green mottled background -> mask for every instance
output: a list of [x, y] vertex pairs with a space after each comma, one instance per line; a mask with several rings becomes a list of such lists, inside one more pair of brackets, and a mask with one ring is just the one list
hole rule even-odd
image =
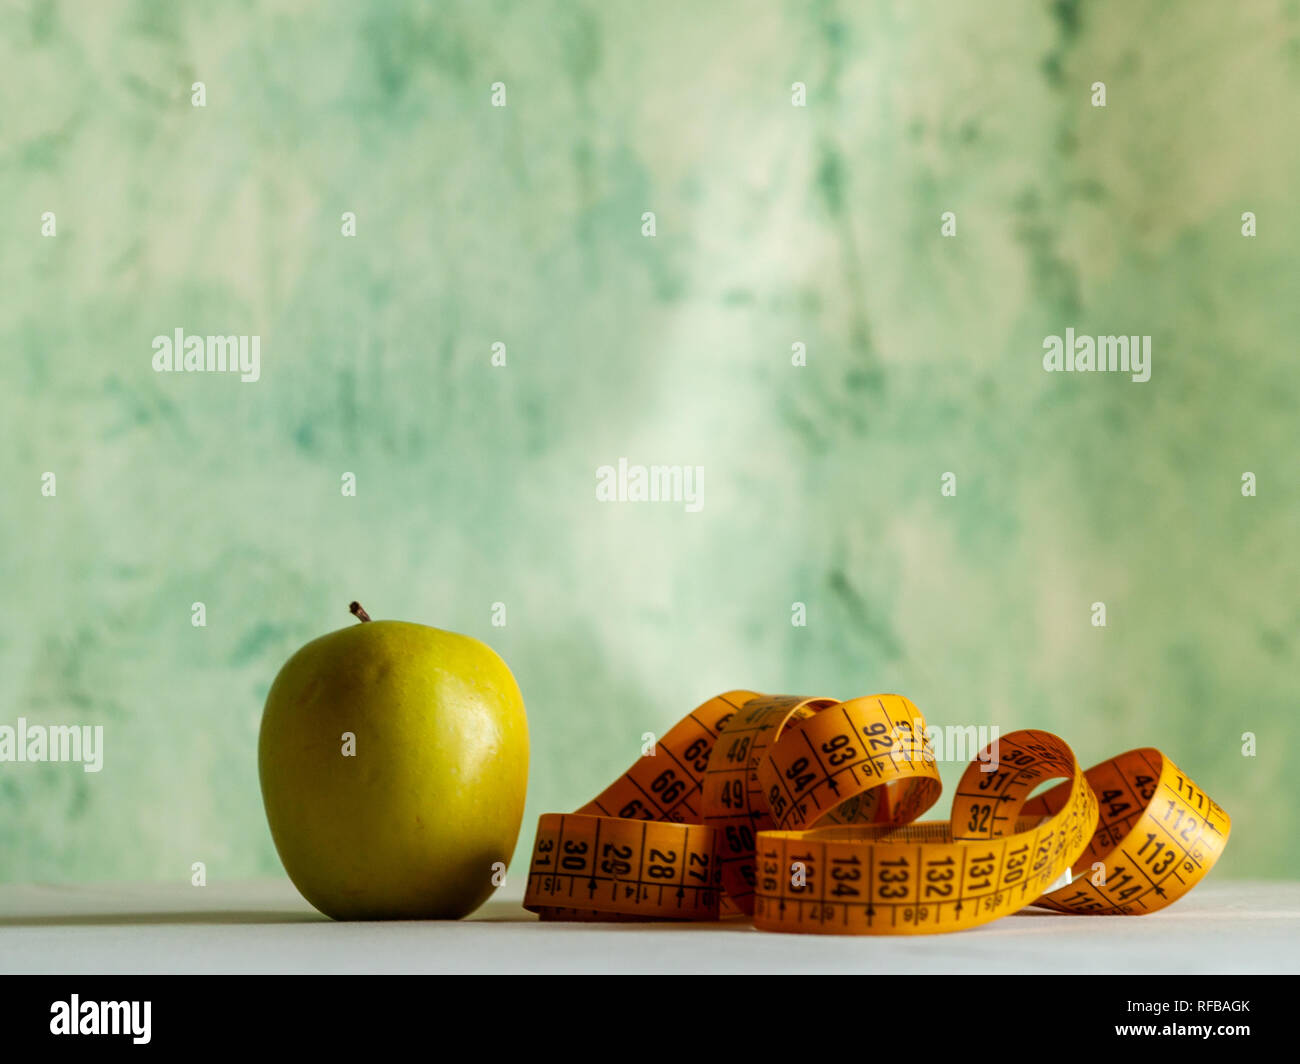
[[[690, 707], [729, 686], [847, 696], [904, 691], [937, 723], [1057, 729], [1087, 764], [1136, 745], [1159, 744], [1230, 811], [1235, 831], [1218, 875], [1283, 876], [1300, 873], [1300, 565], [1297, 248], [1300, 244], [1300, 3], [872, 3], [63, 3], [6, 1], [0, 33], [0, 588], [0, 720], [105, 725], [105, 768], [0, 764], [0, 880], [187, 879], [201, 859], [211, 881], [278, 871], [257, 788], [256, 740], [262, 700], [281, 662], [304, 641], [345, 623], [353, 596], [379, 616], [423, 621], [484, 637], [513, 666], [531, 712], [533, 759], [524, 852], [537, 814], [581, 804]], [[262, 379], [152, 373], [150, 339], [175, 329], [262, 336]], [[1153, 336], [1152, 380], [1043, 373], [1042, 339], [1065, 330]], [[597, 503], [594, 470], [618, 460], [705, 466], [705, 509]], [[57, 238], [40, 236], [41, 212], [57, 212]], [[341, 212], [357, 212], [358, 236], [340, 236]], [[944, 210], [958, 213], [957, 237], [939, 236]], [[1241, 472], [1258, 475], [1258, 497], [1242, 498]], [[1108, 107], [1090, 106], [1092, 82], [1106, 82]], [[793, 81], [807, 83], [807, 108], [790, 106]], [[508, 107], [489, 106], [494, 81], [506, 82]], [[940, 497], [943, 472], [958, 474], [958, 496]], [[193, 601], [207, 604], [208, 627], [190, 626]], [[340, 495], [342, 472], [358, 475], [357, 498]], [[507, 343], [508, 366], [489, 365], [493, 342]], [[1245, 210], [1258, 214], [1258, 237], [1240, 235]], [[41, 497], [43, 472], [57, 473], [58, 496]], [[1108, 605], [1107, 628], [1089, 623], [1096, 600]], [[644, 210], [657, 213], [657, 236], [640, 235]], [[794, 601], [807, 603], [807, 627], [790, 625]], [[807, 344], [808, 366], [791, 366], [793, 342]]]

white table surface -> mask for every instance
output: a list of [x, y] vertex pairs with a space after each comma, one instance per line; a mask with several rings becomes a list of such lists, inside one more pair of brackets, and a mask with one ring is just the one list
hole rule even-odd
[[1142, 917], [1067, 917], [1031, 909], [969, 932], [905, 938], [773, 934], [736, 921], [708, 924], [543, 924], [519, 906], [521, 884], [508, 884], [474, 916], [462, 922], [334, 923], [314, 912], [286, 879], [210, 885], [116, 884], [86, 886], [0, 885], [0, 973], [56, 974], [217, 973], [812, 973], [1114, 972], [1235, 973], [1300, 971], [1300, 883], [1216, 880], [1200, 885], [1168, 910]]

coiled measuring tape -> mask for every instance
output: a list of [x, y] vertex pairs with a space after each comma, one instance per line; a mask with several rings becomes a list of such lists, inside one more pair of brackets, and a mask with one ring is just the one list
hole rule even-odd
[[[1162, 909], [1190, 890], [1216, 863], [1230, 832], [1230, 818], [1167, 757], [1151, 748], [1130, 751], [1083, 771], [1063, 739], [1031, 729], [1003, 735], [976, 757], [960, 777], [950, 822], [914, 822], [940, 797], [941, 785], [923, 716], [908, 699], [891, 693], [844, 701], [732, 691], [709, 700], [682, 719], [621, 777], [575, 813], [540, 816], [523, 905], [548, 920], [712, 920], [745, 913], [760, 928], [774, 931], [858, 934], [919, 934], [968, 929], [1033, 905], [1064, 913], [1136, 915]], [[1041, 783], [1059, 778], [1065, 782], [1030, 799]]]

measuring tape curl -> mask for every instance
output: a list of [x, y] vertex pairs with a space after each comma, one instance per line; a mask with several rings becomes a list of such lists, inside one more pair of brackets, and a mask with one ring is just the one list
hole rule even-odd
[[[544, 814], [539, 820], [523, 905], [547, 920], [710, 920], [743, 913], [766, 930], [820, 933], [913, 934], [974, 928], [1032, 904], [1062, 912], [1139, 914], [1164, 907], [1192, 888], [1214, 864], [1230, 831], [1229, 817], [1168, 759], [1154, 749], [1133, 750], [1083, 772], [1063, 740], [1044, 732], [1016, 731], [990, 744], [962, 774], [949, 822], [914, 823], [939, 797], [941, 785], [923, 716], [901, 695], [876, 695], [847, 701], [731, 691], [694, 709], [605, 791], [572, 814]], [[1057, 777], [1066, 781], [1030, 800], [1032, 790]]]
[[731, 716], [723, 728], [703, 780], [703, 822], [715, 830], [723, 884], [729, 900], [746, 914], [753, 914], [757, 878], [756, 851], [758, 835], [776, 828], [786, 829], [817, 823], [871, 823], [889, 825], [906, 823], [934, 803], [942, 789], [923, 718], [909, 700], [897, 695], [882, 695], [840, 703], [832, 699], [789, 696], [756, 697]]
[[[1036, 900], [1035, 905], [1065, 913], [1138, 915], [1153, 912], [1171, 904], [1202, 880], [1222, 853], [1232, 826], [1228, 815], [1171, 760], [1153, 747], [1129, 751], [1088, 769], [1085, 775], [1099, 802], [1099, 824], [1075, 869], [1072, 883]], [[1026, 803], [1023, 813], [1050, 815], [1065, 797], [1058, 787]]]

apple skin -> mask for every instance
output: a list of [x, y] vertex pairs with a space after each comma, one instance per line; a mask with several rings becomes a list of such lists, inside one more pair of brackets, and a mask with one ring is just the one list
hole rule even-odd
[[[493, 891], [493, 864], [508, 864], [517, 841], [525, 800], [529, 751], [527, 722], [521, 693], [508, 667], [493, 650], [473, 638], [417, 624], [383, 620], [353, 625], [307, 643], [284, 664], [268, 693], [259, 736], [259, 777], [272, 838], [290, 879], [313, 907], [335, 919], [456, 919], [475, 911]], [[343, 756], [345, 732], [355, 734], [355, 756]]]

